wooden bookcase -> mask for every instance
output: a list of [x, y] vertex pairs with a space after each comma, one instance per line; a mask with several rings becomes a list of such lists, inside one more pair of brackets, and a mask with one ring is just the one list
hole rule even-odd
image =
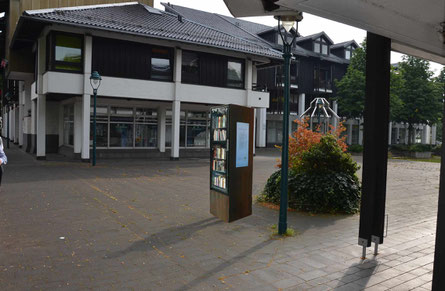
[[231, 222], [242, 218], [252, 214], [252, 181], [253, 147], [253, 131], [254, 113], [252, 108], [235, 105], [218, 106], [211, 109], [210, 159], [210, 212], [217, 217], [226, 222]]

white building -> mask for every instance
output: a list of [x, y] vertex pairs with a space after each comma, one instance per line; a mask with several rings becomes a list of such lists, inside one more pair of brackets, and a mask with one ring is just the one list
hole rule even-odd
[[[18, 97], [18, 104], [5, 107], [3, 111], [3, 119], [10, 124], [9, 138], [42, 159], [49, 153], [62, 151], [71, 153], [85, 160], [89, 160], [92, 143], [92, 89], [89, 79], [92, 71], [98, 71], [103, 76], [97, 99], [97, 138], [98, 156], [129, 156], [138, 157], [168, 155], [174, 159], [196, 153], [195, 149], [205, 149], [209, 147], [209, 107], [220, 104], [236, 104], [256, 108], [256, 145], [265, 147], [266, 109], [269, 105], [269, 93], [252, 90], [252, 83], [256, 83], [256, 66], [281, 59], [281, 53], [260, 42], [249, 41], [185, 19], [180, 16], [172, 14], [138, 3], [117, 4], [25, 11], [19, 20], [11, 45], [11, 49], [32, 51], [35, 61], [35, 74], [11, 71], [9, 93]], [[2, 134], [7, 137], [5, 125]]]

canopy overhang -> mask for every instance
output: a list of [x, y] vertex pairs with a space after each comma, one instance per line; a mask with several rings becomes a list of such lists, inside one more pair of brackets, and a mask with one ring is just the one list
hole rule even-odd
[[302, 11], [363, 29], [370, 32], [390, 38], [392, 42], [392, 50], [416, 56], [440, 63], [445, 65], [445, 46], [443, 26], [445, 19], [445, 0], [393, 0], [389, 1], [385, 0], [270, 0], [224, 0], [231, 13], [236, 17], [293, 14], [297, 11]]

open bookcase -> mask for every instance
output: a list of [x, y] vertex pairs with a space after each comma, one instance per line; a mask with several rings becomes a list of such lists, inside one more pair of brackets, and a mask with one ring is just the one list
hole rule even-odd
[[218, 106], [211, 109], [210, 163], [210, 212], [224, 221], [229, 222], [242, 218], [251, 214], [252, 210], [252, 173], [253, 151], [253, 109], [235, 105]]

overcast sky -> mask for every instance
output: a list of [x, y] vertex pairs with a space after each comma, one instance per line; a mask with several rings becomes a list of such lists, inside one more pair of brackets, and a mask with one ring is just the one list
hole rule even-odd
[[[330, 38], [336, 43], [353, 39], [360, 44], [364, 39], [366, 35], [366, 31], [350, 26], [305, 13], [304, 14], [304, 18], [299, 25], [299, 33], [304, 36], [320, 32], [321, 31], [325, 31]], [[204, 11], [225, 15], [232, 16], [222, 0], [169, 0], [170, 3]], [[272, 26], [277, 25], [277, 21], [271, 17], [255, 17], [241, 18], [246, 20]], [[391, 62], [394, 63], [401, 61], [402, 54], [393, 52], [391, 54]], [[431, 68], [436, 76], [442, 68], [442, 65], [431, 62]], [[163, 10], [163, 6], [160, 3], [165, 1], [155, 0], [154, 3], [155, 8]]]

